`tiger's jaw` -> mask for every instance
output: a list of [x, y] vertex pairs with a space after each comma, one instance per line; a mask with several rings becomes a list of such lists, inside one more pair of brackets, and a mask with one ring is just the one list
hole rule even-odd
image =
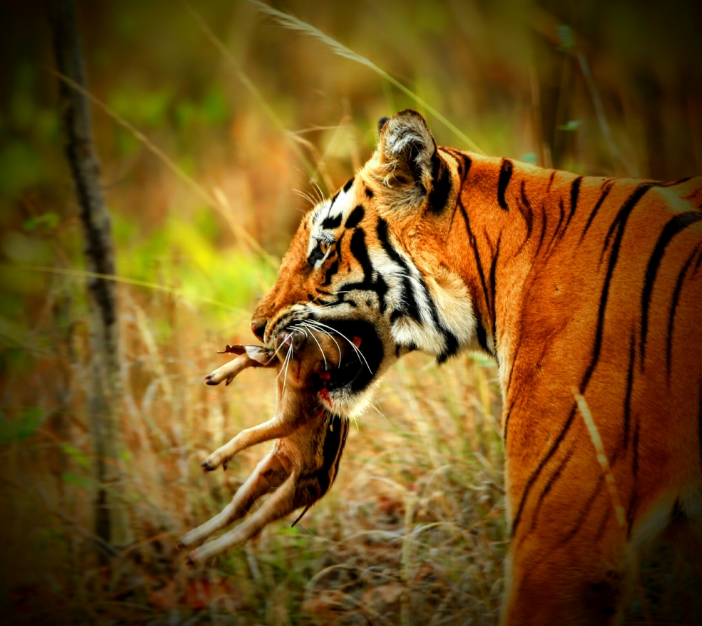
[[338, 353], [338, 366], [330, 370], [318, 389], [320, 399], [327, 408], [334, 413], [344, 417], [354, 418], [359, 416], [369, 404], [376, 384], [383, 374], [397, 359], [400, 353], [387, 330], [387, 325], [378, 319], [373, 323], [360, 318], [352, 319], [320, 314], [321, 311], [307, 309], [303, 311], [297, 311], [292, 315], [282, 314], [276, 323], [271, 324], [271, 335], [272, 341], [282, 332], [313, 330], [318, 333], [326, 333], [334, 345], [329, 349]]
[[319, 394], [323, 403], [333, 412], [346, 417], [356, 417], [364, 411], [371, 399], [375, 383], [393, 360], [380, 335], [372, 324], [362, 321], [329, 321], [329, 323], [321, 322], [338, 342], [347, 343], [348, 347], [337, 368], [331, 371], [328, 379]]

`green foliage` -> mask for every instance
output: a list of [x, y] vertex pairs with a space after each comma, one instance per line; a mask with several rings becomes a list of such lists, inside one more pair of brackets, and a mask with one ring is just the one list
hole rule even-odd
[[61, 446], [62, 451], [71, 458], [82, 467], [86, 469], [89, 469], [91, 465], [89, 459], [85, 453], [80, 449], [73, 445], [69, 443], [63, 442]]
[[583, 122], [580, 120], [569, 120], [566, 124], [559, 126], [559, 130], [562, 130], [568, 132], [573, 132], [577, 130]]
[[63, 472], [61, 475], [61, 479], [64, 483], [78, 486], [82, 489], [89, 491], [93, 489], [94, 485], [94, 481], [86, 477], [72, 473], [68, 472]]
[[37, 184], [42, 180], [45, 173], [42, 167], [41, 160], [31, 145], [23, 140], [15, 139], [7, 142], [0, 146], [0, 170], [2, 174], [0, 178], [0, 196], [15, 198], [25, 189]]
[[56, 213], [51, 212], [47, 212], [38, 216], [31, 218], [23, 223], [22, 226], [23, 230], [28, 231], [32, 231], [40, 227], [42, 227], [47, 230], [54, 230], [58, 224], [60, 219]]
[[556, 28], [557, 34], [561, 44], [558, 49], [562, 51], [569, 52], [572, 50], [575, 45], [575, 39], [572, 28], [565, 24], [559, 24]]
[[45, 415], [44, 411], [36, 407], [0, 407], [0, 446], [4, 446], [15, 443], [21, 442], [28, 438], [37, 431], [41, 424]]

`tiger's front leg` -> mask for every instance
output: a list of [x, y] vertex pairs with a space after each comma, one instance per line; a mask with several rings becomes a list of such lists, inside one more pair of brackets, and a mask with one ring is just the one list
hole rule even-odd
[[[507, 483], [512, 535], [506, 564], [505, 589], [501, 624], [513, 626], [565, 624], [570, 625], [607, 625], [619, 623], [632, 589], [632, 564], [626, 529], [619, 525], [605, 478], [584, 425], [576, 422], [561, 440], [547, 439], [544, 446], [534, 446], [533, 440], [519, 438], [519, 415], [511, 415], [507, 440]], [[616, 471], [615, 476], [622, 499], [628, 503], [631, 497], [630, 484], [625, 471]], [[627, 467], [621, 460], [616, 469]]]

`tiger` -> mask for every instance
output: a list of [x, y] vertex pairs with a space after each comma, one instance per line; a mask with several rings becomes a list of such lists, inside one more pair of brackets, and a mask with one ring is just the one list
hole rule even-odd
[[[409, 108], [379, 122], [377, 147], [368, 162], [334, 194], [305, 214], [281, 264], [277, 281], [255, 308], [250, 329], [267, 345], [285, 328], [304, 321], [360, 347], [354, 366], [332, 374], [324, 401], [329, 410], [351, 418], [361, 414], [382, 374], [404, 354], [418, 350], [442, 362], [465, 351], [480, 351], [496, 361], [503, 405], [501, 422], [505, 461], [506, 516], [510, 536], [501, 613], [501, 624], [610, 624], [619, 621], [632, 590], [632, 557], [654, 538], [672, 529], [702, 564], [702, 325], [698, 322], [702, 304], [702, 177], [671, 182], [581, 175], [437, 145], [423, 116]], [[577, 400], [588, 407], [610, 469], [603, 469]], [[609, 481], [615, 486], [620, 505], [614, 506]]]

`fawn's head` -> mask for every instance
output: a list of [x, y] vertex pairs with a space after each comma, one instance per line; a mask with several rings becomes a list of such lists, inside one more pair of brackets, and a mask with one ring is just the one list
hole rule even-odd
[[[351, 349], [356, 347], [338, 339], [328, 333], [312, 328], [297, 328], [280, 332], [276, 338], [276, 355], [287, 373], [283, 373], [285, 384], [297, 389], [308, 389], [313, 392], [320, 392], [327, 389], [332, 372], [342, 369], [345, 365], [344, 358]], [[353, 366], [350, 358], [345, 361]], [[321, 393], [323, 398], [328, 394]]]

